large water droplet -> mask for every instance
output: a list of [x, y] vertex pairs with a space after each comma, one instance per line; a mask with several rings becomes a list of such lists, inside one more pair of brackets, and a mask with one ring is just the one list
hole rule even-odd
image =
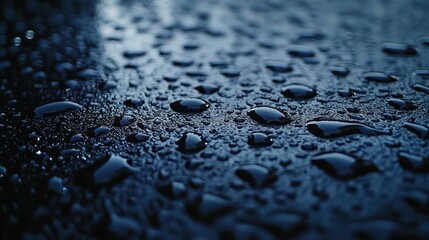
[[379, 72], [374, 71], [370, 72], [367, 72], [363, 74], [364, 78], [369, 81], [381, 83], [388, 83], [396, 81], [399, 79], [398, 77], [393, 75], [389, 75], [383, 72]]
[[409, 123], [407, 121], [404, 125], [405, 128], [411, 132], [415, 134], [420, 138], [425, 139], [429, 139], [429, 128], [428, 128], [424, 126], [413, 123]]
[[182, 100], [179, 100], [174, 102], [170, 104], [171, 109], [174, 111], [182, 113], [193, 113], [200, 112], [204, 111], [208, 109], [210, 105], [206, 102], [200, 99], [186, 99]]
[[296, 99], [307, 99], [315, 97], [317, 94], [316, 90], [308, 86], [301, 84], [291, 84], [282, 89], [282, 94], [286, 97]]
[[344, 179], [357, 177], [371, 172], [377, 171], [377, 167], [371, 162], [362, 160], [346, 154], [338, 152], [328, 152], [330, 153], [325, 153], [314, 156], [311, 161], [314, 165], [323, 170], [331, 176]]
[[261, 188], [259, 187], [264, 187], [269, 185], [273, 183], [277, 180], [277, 176], [271, 170], [264, 166], [253, 164], [249, 165], [245, 165], [240, 167], [235, 170], [235, 174], [243, 180], [249, 183], [251, 186]]
[[46, 104], [36, 108], [34, 112], [36, 118], [40, 118], [46, 115], [62, 113], [62, 112], [79, 110], [83, 107], [82, 106], [78, 104], [71, 101], [57, 101], [59, 102], [54, 102]]
[[126, 177], [136, 172], [139, 169], [130, 166], [126, 159], [119, 156], [114, 155], [110, 155], [98, 160], [94, 163], [88, 167], [79, 170], [76, 174], [75, 178], [77, 183], [81, 185], [92, 187], [96, 187], [111, 186], [117, 183], [122, 180]]
[[382, 44], [382, 50], [386, 53], [394, 55], [416, 55], [418, 52], [416, 48], [408, 44], [402, 43], [391, 42], [387, 42]]
[[248, 111], [247, 115], [254, 120], [262, 124], [287, 124], [291, 122], [292, 120], [288, 113], [285, 112], [271, 107], [255, 107]]
[[141, 133], [135, 133], [130, 135], [126, 138], [129, 142], [138, 143], [146, 141], [149, 139], [149, 136], [145, 134]]
[[176, 143], [178, 145], [178, 149], [183, 152], [197, 152], [202, 150], [207, 146], [207, 142], [199, 135], [194, 133], [184, 133], [182, 136]]
[[108, 133], [112, 130], [108, 127], [104, 126], [100, 126], [98, 127], [91, 128], [87, 131], [87, 135], [93, 137], [95, 137], [103, 135]]
[[351, 71], [347, 68], [343, 66], [332, 66], [330, 69], [331, 72], [335, 75], [339, 77], [346, 77], [350, 72]]
[[363, 134], [372, 136], [379, 135], [387, 135], [391, 133], [389, 131], [376, 129], [367, 125], [357, 122], [323, 119], [317, 119], [307, 122], [306, 126], [309, 131], [313, 134], [319, 137], [327, 138], [331, 138], [344, 136], [354, 134]]

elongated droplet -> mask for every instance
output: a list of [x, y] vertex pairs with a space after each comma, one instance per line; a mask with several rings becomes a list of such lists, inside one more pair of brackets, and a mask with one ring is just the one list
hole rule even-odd
[[355, 134], [362, 134], [371, 136], [382, 135], [389, 135], [390, 133], [389, 131], [376, 129], [362, 123], [338, 120], [316, 119], [311, 121], [307, 122], [306, 126], [309, 131], [313, 134], [319, 137], [325, 138], [329, 138], [340, 137]]
[[68, 111], [74, 111], [79, 110], [83, 107], [82, 106], [74, 102], [70, 101], [57, 101], [59, 102], [54, 102], [46, 104], [36, 108], [34, 112], [36, 118], [40, 118], [46, 115], [56, 114]]

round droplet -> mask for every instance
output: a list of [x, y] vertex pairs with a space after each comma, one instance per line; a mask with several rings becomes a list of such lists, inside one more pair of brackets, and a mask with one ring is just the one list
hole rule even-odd
[[226, 77], [231, 77], [229, 78], [238, 77], [240, 76], [240, 71], [239, 71], [235, 69], [223, 69], [219, 71], [222, 72], [220, 73]]
[[315, 97], [317, 94], [316, 90], [308, 86], [301, 84], [291, 84], [282, 89], [282, 94], [286, 97], [296, 99], [307, 99]]
[[268, 146], [272, 144], [273, 144], [273, 140], [267, 135], [263, 133], [253, 133], [249, 136], [248, 140], [248, 144], [252, 146], [258, 147], [263, 146]]
[[184, 133], [182, 136], [176, 143], [178, 145], [178, 149], [183, 152], [197, 152], [202, 150], [207, 146], [207, 142], [200, 135], [193, 133]]
[[82, 106], [76, 103], [69, 101], [57, 101], [59, 102], [54, 102], [46, 104], [36, 108], [34, 112], [36, 118], [40, 118], [46, 115], [56, 114], [68, 111], [74, 111], [79, 110], [83, 107]]
[[274, 72], [281, 73], [289, 72], [293, 70], [293, 67], [289, 64], [283, 61], [277, 60], [268, 60], [264, 62], [267, 69], [268, 69]]
[[203, 94], [212, 94], [216, 92], [220, 89], [219, 87], [213, 84], [203, 84], [194, 88], [199, 92]]
[[181, 56], [177, 56], [173, 58], [172, 61], [173, 64], [180, 67], [186, 67], [191, 65], [195, 62], [194, 61], [192, 58]]
[[200, 99], [185, 99], [183, 100], [179, 100], [174, 102], [170, 104], [170, 107], [173, 111], [183, 113], [195, 113], [204, 111], [208, 109], [210, 105], [206, 102]]
[[291, 122], [292, 120], [288, 113], [285, 112], [271, 107], [256, 107], [247, 112], [247, 114], [249, 117], [258, 122], [264, 124], [287, 124]]
[[98, 127], [91, 128], [87, 131], [87, 135], [93, 137], [95, 137], [103, 135], [108, 133], [112, 130], [108, 127], [104, 126], [100, 126]]
[[343, 66], [332, 66], [330, 69], [331, 73], [339, 77], [346, 77], [350, 72], [351, 71], [347, 68]]
[[372, 172], [377, 171], [377, 167], [371, 162], [362, 160], [346, 154], [338, 152], [328, 152], [330, 153], [325, 153], [314, 156], [311, 161], [314, 165], [323, 170], [330, 175], [339, 178], [347, 179], [348, 178], [354, 178]]
[[82, 134], [77, 134], [73, 135], [70, 139], [70, 142], [75, 143], [75, 142], [79, 142], [84, 140], [84, 138]]
[[404, 100], [402, 99], [393, 98], [388, 100], [388, 104], [393, 107], [399, 110], [413, 110], [417, 109], [417, 104], [416, 106], [413, 102]]
[[131, 98], [126, 100], [125, 99], [124, 103], [126, 106], [136, 108], [140, 107], [144, 102], [143, 100], [136, 98]]

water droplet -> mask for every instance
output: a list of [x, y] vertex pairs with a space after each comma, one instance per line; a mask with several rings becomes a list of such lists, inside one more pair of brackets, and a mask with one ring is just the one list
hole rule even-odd
[[177, 81], [180, 77], [178, 74], [174, 73], [167, 73], [163, 75], [163, 79], [168, 82], [173, 82]]
[[416, 105], [412, 102], [401, 99], [393, 98], [388, 100], [388, 104], [395, 108], [399, 110], [413, 110], [417, 109], [417, 105]]
[[34, 38], [35, 34], [34, 31], [30, 30], [27, 30], [25, 33], [25, 35], [26, 39], [30, 40]]
[[416, 172], [428, 172], [429, 170], [429, 158], [425, 158], [421, 156], [416, 155], [405, 152], [399, 152], [398, 155], [398, 160], [401, 166], [405, 169]]
[[70, 142], [74, 143], [79, 142], [84, 140], [84, 138], [82, 134], [76, 134], [74, 135], [70, 138]]
[[15, 46], [20, 46], [22, 42], [20, 37], [15, 37], [13, 40], [14, 47]]
[[224, 198], [219, 196], [207, 193], [205, 193], [193, 199], [190, 199], [187, 203], [187, 209], [190, 215], [197, 219], [209, 222], [220, 216], [226, 214], [230, 210], [232, 206], [231, 202]]
[[124, 103], [126, 106], [136, 108], [140, 107], [144, 102], [144, 101], [137, 98], [131, 98], [126, 100], [125, 99]]
[[312, 164], [313, 164], [327, 173], [331, 176], [344, 179], [353, 178], [373, 172], [377, 171], [377, 167], [371, 162], [362, 160], [346, 154], [338, 152], [328, 152], [330, 153], [325, 153], [314, 156], [311, 160]]
[[132, 124], [135, 120], [135, 118], [134, 117], [129, 115], [124, 115], [126, 116], [122, 116], [116, 117], [113, 125], [119, 127], [127, 126], [128, 125]]
[[59, 102], [54, 102], [50, 103], [37, 107], [34, 111], [34, 112], [36, 118], [40, 118], [46, 115], [56, 114], [68, 111], [74, 111], [79, 110], [83, 107], [82, 106], [76, 103], [69, 101], [57, 101]]
[[285, 86], [282, 90], [282, 94], [286, 97], [296, 99], [307, 99], [315, 97], [317, 94], [316, 90], [308, 86], [301, 84], [292, 84]]
[[138, 169], [133, 167], [129, 165], [128, 160], [119, 156], [114, 155], [110, 155], [98, 160], [91, 165], [85, 168], [79, 170], [76, 174], [76, 180], [77, 184], [86, 186], [91, 187], [95, 187], [112, 186], [131, 174], [136, 173]]
[[186, 67], [192, 65], [194, 62], [194, 60], [188, 57], [181, 56], [177, 56], [173, 58], [172, 61], [173, 64], [180, 67]]
[[200, 135], [193, 133], [184, 133], [182, 136], [176, 143], [178, 145], [178, 149], [182, 152], [197, 152], [202, 150], [207, 146], [207, 142]]
[[332, 66], [330, 69], [331, 72], [335, 75], [339, 77], [346, 77], [350, 72], [351, 71], [347, 68], [343, 66]]
[[271, 107], [256, 107], [251, 109], [251, 110], [247, 112], [247, 115], [254, 120], [262, 124], [287, 124], [291, 122], [292, 120], [288, 113], [285, 112]]
[[136, 134], [132, 134], [127, 137], [127, 139], [129, 142], [138, 143], [147, 141], [149, 138], [149, 136], [145, 134], [141, 133], [134, 133]]
[[171, 181], [173, 182], [164, 183], [159, 185], [158, 187], [158, 191], [164, 195], [172, 199], [178, 199], [182, 197], [186, 194], [186, 187], [183, 183], [175, 181]]
[[112, 130], [108, 127], [104, 126], [100, 126], [98, 127], [91, 128], [87, 131], [87, 135], [93, 137], [95, 137], [103, 135], [108, 133]]
[[203, 84], [194, 88], [199, 92], [203, 94], [212, 94], [216, 92], [220, 89], [219, 87], [213, 84]]
[[357, 122], [346, 121], [338, 120], [320, 119], [317, 119], [307, 122], [306, 126], [309, 131], [313, 134], [319, 137], [326, 138], [342, 137], [343, 136], [355, 134], [363, 134], [371, 136], [380, 135], [389, 135], [390, 133], [389, 131], [376, 129], [367, 125]]
[[418, 52], [416, 48], [408, 44], [402, 43], [391, 42], [387, 42], [382, 44], [382, 50], [386, 53], [394, 55], [416, 55]]
[[413, 123], [409, 123], [407, 121], [404, 125], [405, 128], [411, 132], [415, 134], [420, 138], [425, 139], [429, 139], [429, 128], [428, 128], [424, 126]]
[[235, 170], [235, 174], [244, 181], [248, 182], [252, 187], [258, 187], [256, 188], [264, 187], [270, 185], [276, 181], [277, 177], [273, 171], [264, 166], [254, 164], [250, 164], [250, 165], [241, 166]]
[[248, 144], [252, 146], [258, 147], [263, 146], [268, 146], [273, 144], [273, 140], [267, 135], [264, 133], [253, 133], [249, 136], [248, 140]]
[[356, 95], [356, 94], [353, 90], [349, 89], [347, 90], [338, 90], [338, 95], [342, 97], [351, 97]]
[[220, 70], [220, 73], [226, 77], [230, 77], [231, 78], [240, 76], [240, 71], [239, 71], [235, 69], [224, 69]]
[[268, 69], [274, 72], [282, 73], [289, 72], [293, 70], [293, 67], [289, 64], [283, 61], [277, 60], [268, 60], [264, 62], [264, 63], [267, 69]]
[[227, 60], [219, 59], [215, 60], [209, 62], [211, 63], [209, 63], [211, 67], [224, 68], [229, 66], [230, 64]]
[[128, 59], [132, 59], [141, 57], [146, 55], [147, 51], [143, 50], [127, 50], [123, 52], [123, 56]]
[[291, 56], [301, 58], [310, 58], [315, 56], [316, 55], [315, 51], [311, 47], [303, 45], [292, 45], [294, 46], [290, 46], [287, 51]]
[[429, 95], [429, 87], [421, 84], [415, 84], [414, 86], [413, 84], [413, 89], [415, 89], [417, 91], [423, 92]]
[[173, 111], [183, 113], [195, 113], [204, 111], [208, 109], [210, 105], [209, 104], [209, 103], [204, 101], [200, 99], [195, 99], [191, 98], [193, 99], [189, 99], [179, 100], [174, 102], [170, 104], [170, 107]]
[[371, 72], [367, 72], [363, 75], [366, 80], [374, 82], [383, 83], [388, 83], [393, 82], [399, 80], [399, 78], [398, 77], [393, 75], [389, 75], [383, 72], [379, 72], [373, 71]]

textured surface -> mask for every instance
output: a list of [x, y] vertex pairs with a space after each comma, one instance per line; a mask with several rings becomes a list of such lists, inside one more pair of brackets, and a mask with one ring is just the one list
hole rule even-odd
[[[427, 15], [429, 1], [275, 1], [228, 1], [121, 1], [107, 0], [89, 4], [84, 1], [59, 1], [56, 5], [34, 1], [1, 1], [0, 20], [1, 155], [0, 162], [0, 238], [85, 238], [210, 239], [222, 238], [237, 239], [369, 239], [423, 239], [429, 235], [429, 174], [428, 118], [429, 114], [429, 37]], [[250, 110], [262, 106], [276, 108], [277, 112], [260, 112], [258, 117]], [[170, 104], [183, 99], [201, 99], [205, 101], [182, 101], [180, 106]]]

